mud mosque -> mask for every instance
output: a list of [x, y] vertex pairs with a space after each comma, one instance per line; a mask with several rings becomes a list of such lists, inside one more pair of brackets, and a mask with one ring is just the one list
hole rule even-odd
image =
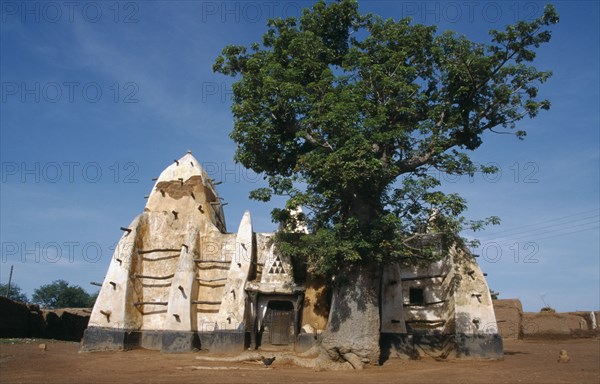
[[[274, 244], [274, 233], [254, 233], [250, 212], [245, 212], [235, 233], [227, 232], [222, 201], [218, 196], [215, 185], [189, 150], [186, 155], [166, 168], [156, 181], [143, 212], [126, 227], [113, 255], [81, 344], [81, 351], [125, 350], [135, 348], [159, 350], [165, 353], [190, 352], [198, 349], [232, 353], [252, 349], [304, 351], [317, 344], [327, 326], [329, 303], [323, 281], [299, 271], [292, 260], [279, 254]], [[382, 282], [381, 321], [381, 351], [395, 357], [427, 354], [439, 357], [476, 358], [502, 358], [503, 351], [488, 285], [473, 255], [456, 244], [450, 244], [441, 260], [424, 267], [408, 267], [393, 265], [386, 267]]]

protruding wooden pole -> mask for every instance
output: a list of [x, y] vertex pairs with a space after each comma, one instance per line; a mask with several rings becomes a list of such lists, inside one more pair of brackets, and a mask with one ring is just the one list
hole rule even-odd
[[107, 310], [108, 311], [101, 310], [100, 313], [104, 315], [105, 317], [106, 315], [107, 321], [108, 322], [110, 322], [110, 317], [112, 313], [111, 311]]

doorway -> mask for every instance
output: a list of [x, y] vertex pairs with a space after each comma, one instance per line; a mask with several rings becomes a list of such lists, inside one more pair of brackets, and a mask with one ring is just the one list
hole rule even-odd
[[267, 308], [267, 317], [269, 333], [269, 343], [272, 345], [289, 345], [294, 335], [294, 328], [293, 330], [294, 323], [293, 319], [294, 313], [294, 309], [293, 304], [289, 301], [284, 301], [274, 300], [269, 302]]

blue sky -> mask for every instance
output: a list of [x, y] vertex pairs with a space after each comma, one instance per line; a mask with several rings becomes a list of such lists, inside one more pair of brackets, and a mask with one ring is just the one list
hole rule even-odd
[[[29, 295], [39, 286], [60, 278], [94, 291], [89, 281], [102, 281], [121, 228], [143, 210], [145, 199], [159, 173], [189, 148], [214, 178], [225, 182], [217, 188], [229, 205], [225, 207], [229, 231], [235, 231], [245, 209], [251, 211], [256, 232], [276, 229], [269, 216], [274, 205], [249, 201], [247, 192], [261, 185], [259, 176], [232, 162], [235, 146], [228, 136], [233, 127], [229, 99], [232, 80], [211, 72], [211, 66], [223, 47], [229, 44], [247, 45], [260, 39], [269, 16], [296, 16], [310, 1], [84, 1], [78, 2], [0, 1], [1, 149], [2, 172], [0, 206], [1, 242], [0, 282], [7, 282], [11, 264], [14, 268], [13, 280]], [[536, 67], [553, 70], [554, 76], [541, 89], [541, 95], [552, 100], [552, 109], [533, 120], [523, 120], [518, 127], [529, 131], [525, 142], [505, 135], [489, 135], [474, 156], [477, 162], [498, 164], [502, 173], [494, 177], [479, 175], [454, 180], [439, 174], [446, 192], [459, 192], [469, 200], [468, 217], [501, 216], [502, 225], [479, 234], [483, 245], [476, 251], [491, 288], [500, 292], [502, 298], [520, 297], [526, 310], [536, 311], [547, 304], [562, 311], [600, 308], [599, 189], [599, 82], [599, 3], [595, 1], [553, 1], [562, 19], [553, 29], [553, 40], [539, 50]], [[479, 41], [486, 41], [488, 30], [540, 16], [544, 3], [529, 1], [430, 2], [362, 0], [360, 9], [396, 19], [411, 15], [416, 23], [437, 24], [441, 30], [452, 29]]]

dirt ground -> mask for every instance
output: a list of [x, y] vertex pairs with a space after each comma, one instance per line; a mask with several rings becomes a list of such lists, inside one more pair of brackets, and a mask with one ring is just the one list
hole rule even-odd
[[[200, 383], [278, 383], [282, 382], [321, 383], [339, 382], [350, 383], [511, 383], [600, 383], [600, 338], [589, 339], [519, 341], [505, 340], [505, 357], [503, 361], [438, 361], [426, 359], [408, 361], [396, 359], [389, 360], [382, 366], [373, 366], [361, 371], [318, 372], [310, 369], [275, 363], [268, 369], [257, 363], [213, 363], [196, 360], [194, 354], [166, 355], [153, 351], [142, 350], [114, 353], [78, 353], [78, 343], [46, 340], [16, 340], [14, 344], [4, 339], [0, 345], [0, 383]], [[566, 349], [571, 359], [568, 364], [556, 363], [560, 349]], [[41, 343], [47, 343], [47, 350], [43, 351], [37, 346]]]

